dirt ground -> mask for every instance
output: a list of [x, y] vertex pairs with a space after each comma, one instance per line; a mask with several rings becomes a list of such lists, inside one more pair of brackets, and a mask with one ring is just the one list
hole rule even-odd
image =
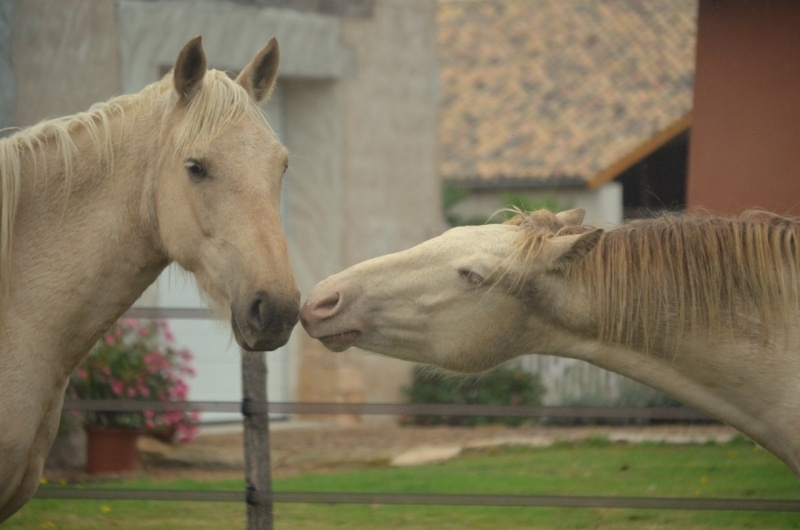
[[[735, 431], [720, 425], [698, 425], [550, 427], [537, 426], [431, 427], [356, 426], [340, 427], [329, 425], [295, 423], [289, 424], [275, 423], [270, 432], [270, 454], [274, 477], [313, 472], [327, 472], [389, 465], [392, 460], [409, 452], [427, 448], [460, 448], [462, 452], [517, 445], [547, 446], [560, 441], [576, 441], [596, 437], [622, 442], [660, 441], [668, 443], [704, 443], [708, 441], [724, 442], [736, 435]], [[191, 443], [183, 445], [165, 445], [148, 438], [140, 438], [141, 469], [132, 475], [166, 480], [178, 478], [227, 478], [244, 477], [243, 435], [238, 427], [204, 429]], [[80, 469], [50, 469], [46, 471], [47, 480], [85, 483], [119, 477], [89, 477]]]
[[[664, 426], [588, 427], [496, 426], [474, 427], [395, 427], [373, 426], [338, 427], [334, 426], [274, 427], [270, 434], [271, 460], [274, 477], [301, 473], [329, 471], [388, 465], [398, 456], [423, 448], [457, 447], [475, 451], [501, 446], [524, 445], [547, 446], [560, 441], [576, 441], [596, 437], [622, 442], [661, 441], [668, 443], [704, 443], [708, 441], [724, 442], [736, 435], [735, 431], [720, 425], [662, 425]], [[148, 460], [147, 471], [155, 475], [164, 476], [185, 473], [229, 473], [233, 471], [241, 473], [244, 468], [242, 434], [238, 432], [216, 434], [212, 432], [199, 436], [189, 445]]]

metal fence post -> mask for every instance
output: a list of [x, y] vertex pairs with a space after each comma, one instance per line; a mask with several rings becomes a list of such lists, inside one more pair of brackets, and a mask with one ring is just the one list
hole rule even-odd
[[244, 418], [244, 442], [247, 494], [247, 530], [273, 530], [273, 510], [269, 434], [269, 420], [267, 394], [267, 371], [266, 356], [264, 352], [242, 352], [242, 371], [243, 393], [242, 411]]

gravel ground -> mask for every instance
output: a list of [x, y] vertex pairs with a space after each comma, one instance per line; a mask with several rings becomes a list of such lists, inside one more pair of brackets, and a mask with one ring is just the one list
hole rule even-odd
[[[669, 443], [704, 443], [708, 441], [726, 442], [737, 434], [733, 429], [719, 425], [698, 425], [554, 427], [533, 426], [507, 427], [500, 426], [466, 427], [431, 427], [357, 426], [344, 427], [298, 422], [276, 423], [270, 428], [271, 460], [274, 476], [284, 476], [310, 472], [327, 472], [389, 465], [392, 460], [429, 448], [459, 448], [472, 451], [514, 445], [547, 446], [560, 441], [575, 441], [596, 437], [622, 442], [661, 441]], [[240, 425], [226, 428], [215, 427], [203, 429], [191, 443], [183, 445], [166, 445], [144, 437], [140, 439], [141, 470], [135, 473], [160, 480], [188, 477], [200, 479], [242, 477], [244, 468], [243, 438]], [[45, 472], [49, 481], [90, 482], [98, 479], [86, 475], [81, 469], [49, 469]]]
[[[511, 428], [499, 426], [473, 427], [407, 427], [363, 426], [350, 427], [287, 425], [276, 424], [270, 436], [273, 473], [278, 476], [314, 471], [326, 471], [388, 465], [392, 460], [405, 453], [423, 448], [459, 447], [474, 450], [500, 446], [519, 445], [547, 446], [559, 441], [574, 441], [601, 436], [619, 442], [661, 441], [669, 443], [704, 443], [708, 441], [725, 442], [737, 434], [732, 429], [719, 425], [670, 425], [638, 427], [554, 427], [524, 426]], [[176, 470], [239, 471], [243, 469], [243, 444], [241, 432], [217, 433], [211, 431], [198, 436], [192, 443], [182, 447], [171, 447], [161, 454], [150, 451], [149, 468], [155, 470]]]

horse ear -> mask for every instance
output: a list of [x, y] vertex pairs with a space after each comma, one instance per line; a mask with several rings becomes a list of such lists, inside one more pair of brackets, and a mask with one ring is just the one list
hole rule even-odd
[[244, 68], [237, 77], [236, 81], [243, 86], [255, 101], [260, 102], [266, 99], [269, 95], [275, 83], [279, 61], [279, 51], [278, 42], [274, 36], [269, 41]]
[[583, 222], [585, 215], [585, 209], [578, 208], [560, 212], [556, 214], [557, 219], [565, 226], [575, 225], [580, 226]]
[[175, 89], [183, 101], [187, 102], [195, 95], [202, 84], [202, 81], [207, 69], [207, 60], [203, 49], [201, 36], [198, 35], [187, 42], [181, 50], [176, 61], [173, 71], [173, 79]]
[[581, 260], [594, 248], [603, 232], [603, 229], [594, 229], [581, 234], [559, 237], [551, 239], [552, 244], [557, 245], [558, 250], [555, 256], [552, 260], [548, 268], [549, 272], [565, 272], [572, 264]]

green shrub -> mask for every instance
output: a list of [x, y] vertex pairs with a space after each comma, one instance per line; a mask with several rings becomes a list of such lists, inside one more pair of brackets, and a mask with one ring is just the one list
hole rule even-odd
[[[432, 371], [429, 367], [419, 365], [415, 368], [412, 385], [404, 390], [412, 404], [471, 404], [494, 405], [540, 405], [544, 390], [538, 374], [532, 374], [517, 366], [511, 365], [502, 366], [492, 371], [471, 377]], [[453, 426], [476, 425], [502, 422], [507, 425], [519, 425], [527, 419], [519, 417], [456, 416], [426, 416], [413, 416], [408, 422], [417, 425], [448, 425]]]

